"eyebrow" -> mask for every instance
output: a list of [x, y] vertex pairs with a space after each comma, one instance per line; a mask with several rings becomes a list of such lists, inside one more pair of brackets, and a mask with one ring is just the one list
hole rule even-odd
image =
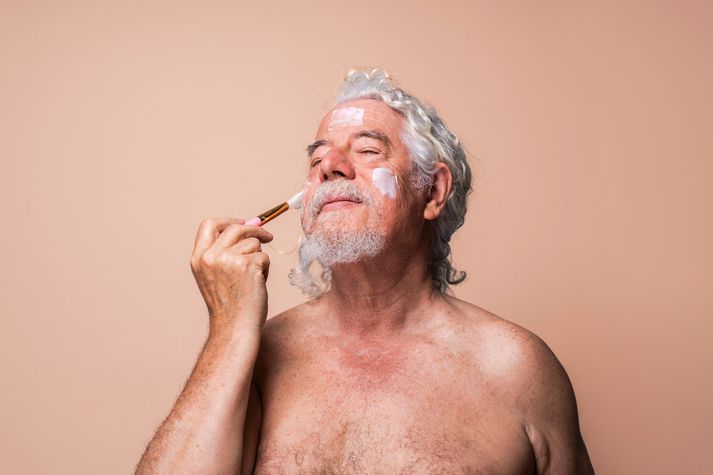
[[[351, 135], [350, 139], [354, 139], [364, 137], [372, 138], [381, 141], [387, 148], [391, 148], [391, 142], [387, 135], [379, 130], [376, 129], [372, 130], [366, 130], [357, 132]], [[328, 143], [328, 140], [320, 139], [311, 144], [307, 146], [306, 150], [308, 158], [310, 158], [315, 150], [319, 147]]]

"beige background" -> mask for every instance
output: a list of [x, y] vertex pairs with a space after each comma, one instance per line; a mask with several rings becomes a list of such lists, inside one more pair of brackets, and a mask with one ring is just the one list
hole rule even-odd
[[[206, 334], [206, 311], [187, 265], [198, 223], [205, 217], [250, 216], [285, 199], [300, 188], [306, 168], [303, 150], [350, 66], [383, 66], [409, 90], [433, 104], [470, 150], [478, 176], [467, 222], [455, 239], [455, 262], [471, 274], [455, 294], [535, 331], [551, 346], [569, 372], [578, 398], [582, 428], [595, 467], [600, 474], [709, 474], [713, 391], [711, 380], [713, 191], [707, 185], [712, 175], [713, 3], [700, 1], [516, 2], [126, 2], [0, 2], [0, 204], [2, 208], [0, 358], [0, 470], [4, 473], [129, 474], [187, 377]], [[269, 249], [274, 261], [269, 283], [270, 316], [302, 300], [285, 277], [295, 258]], [[278, 250], [292, 249], [298, 234], [295, 213], [269, 224]]]

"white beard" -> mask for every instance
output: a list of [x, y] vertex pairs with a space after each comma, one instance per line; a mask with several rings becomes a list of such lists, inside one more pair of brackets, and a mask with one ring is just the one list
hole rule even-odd
[[[355, 262], [378, 255], [384, 248], [386, 237], [378, 228], [378, 223], [371, 218], [366, 228], [360, 228], [340, 226], [339, 220], [330, 223], [332, 212], [335, 216], [341, 211], [329, 212], [327, 216], [320, 215], [315, 218], [315, 206], [311, 206], [305, 213], [304, 224], [305, 232], [311, 231], [301, 240], [298, 251], [298, 266], [290, 272], [289, 278], [291, 284], [301, 289], [306, 295], [317, 296], [329, 289], [333, 265]], [[362, 200], [362, 206], [371, 206], [375, 201], [360, 190], [352, 183], [345, 180], [338, 180], [329, 185], [324, 185], [324, 193], [320, 192], [325, 196], [328, 186], [330, 191], [338, 190], [344, 193], [350, 193], [352, 197]], [[319, 275], [313, 275], [309, 270], [315, 261], [323, 268]], [[316, 192], [312, 203], [318, 203], [318, 196]]]
[[299, 247], [298, 254], [300, 265], [304, 262], [307, 266], [314, 260], [318, 261], [325, 269], [336, 264], [356, 262], [365, 258], [375, 256], [383, 249], [385, 242], [385, 237], [375, 229], [357, 230], [345, 230], [332, 227], [324, 233], [320, 232], [313, 233], [309, 236], [304, 238]]

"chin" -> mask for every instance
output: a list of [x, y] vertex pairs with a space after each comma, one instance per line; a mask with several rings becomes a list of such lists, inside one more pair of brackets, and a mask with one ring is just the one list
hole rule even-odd
[[305, 230], [305, 235], [320, 234], [325, 234], [351, 232], [358, 232], [365, 229], [376, 229], [375, 223], [370, 223], [368, 219], [361, 217], [354, 216], [354, 214], [346, 211], [337, 210], [319, 214], [316, 219], [310, 223], [310, 227], [309, 231]]
[[342, 240], [346, 237], [349, 237], [357, 234], [360, 232], [360, 228], [349, 222], [340, 222], [334, 221], [334, 222], [315, 224], [309, 234], [306, 234], [307, 237], [314, 237], [329, 241], [338, 241]]
[[335, 227], [326, 228], [320, 227], [309, 234], [302, 243], [300, 253], [308, 260], [316, 259], [325, 267], [329, 267], [335, 264], [339, 264], [357, 262], [363, 259], [377, 255], [381, 252], [385, 244], [385, 236], [376, 229], [366, 229]]

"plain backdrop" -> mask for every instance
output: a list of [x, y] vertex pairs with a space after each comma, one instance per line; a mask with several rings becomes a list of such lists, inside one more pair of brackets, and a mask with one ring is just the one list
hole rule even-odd
[[[466, 223], [454, 238], [454, 263], [470, 273], [455, 295], [534, 331], [548, 343], [568, 371], [577, 395], [582, 431], [595, 467], [599, 474], [712, 474], [711, 443], [713, 275], [711, 268], [713, 145], [713, 3], [704, 1], [518, 1], [362, 2], [117, 1], [0, 1], [0, 208], [2, 212], [0, 297], [0, 470], [5, 474], [131, 474], [146, 445], [176, 399], [207, 334], [207, 312], [190, 272], [189, 259], [197, 226], [204, 217], [247, 217], [275, 205], [300, 189], [307, 167], [304, 150], [349, 68], [383, 67], [406, 89], [434, 106], [467, 147], [476, 176]], [[270, 317], [303, 299], [286, 281], [298, 235], [297, 214], [291, 213], [267, 225], [275, 235], [269, 284]]]

